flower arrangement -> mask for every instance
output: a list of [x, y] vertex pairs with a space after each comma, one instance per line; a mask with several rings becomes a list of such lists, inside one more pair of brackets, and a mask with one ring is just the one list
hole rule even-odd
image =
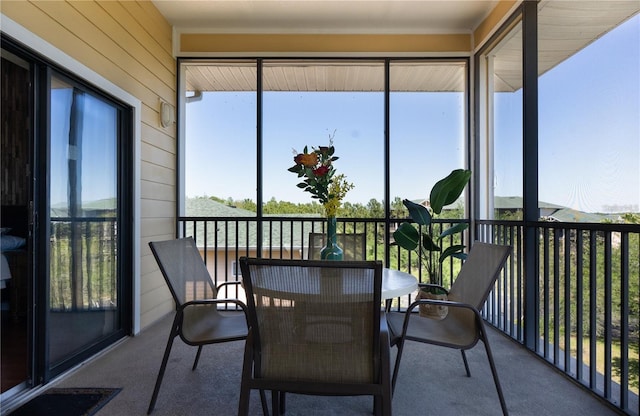
[[288, 171], [297, 174], [299, 178], [305, 178], [296, 186], [312, 194], [312, 198], [316, 199], [324, 206], [327, 217], [335, 217], [343, 199], [348, 191], [355, 186], [351, 183], [347, 182], [344, 174], [337, 174], [333, 162], [339, 159], [335, 154], [335, 149], [333, 145], [333, 135], [330, 135], [329, 146], [321, 146], [317, 148], [312, 147], [310, 152], [307, 146], [305, 146], [302, 153], [298, 153], [294, 148], [294, 159], [295, 165], [289, 168]]

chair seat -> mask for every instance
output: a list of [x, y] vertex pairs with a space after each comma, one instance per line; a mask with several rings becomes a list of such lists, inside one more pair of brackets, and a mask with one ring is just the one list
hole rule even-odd
[[235, 314], [223, 315], [218, 311], [213, 311], [216, 305], [209, 306], [189, 307], [184, 310], [185, 318], [183, 322], [182, 333], [182, 338], [187, 343], [198, 344], [207, 344], [246, 339], [248, 332], [245, 314]]
[[373, 359], [371, 351], [366, 349], [366, 344], [358, 352], [348, 343], [315, 344], [306, 342], [296, 343], [273, 343], [263, 347], [262, 377], [266, 379], [293, 380], [304, 382], [351, 383], [375, 383], [372, 365]]
[[[438, 320], [425, 317], [421, 317], [417, 314], [413, 314], [410, 319], [405, 338], [411, 340], [437, 345], [467, 349], [473, 347], [477, 342], [478, 338], [475, 332], [474, 313], [469, 310], [460, 310], [460, 308], [449, 308], [449, 314], [442, 320]], [[391, 339], [391, 345], [395, 345], [399, 341], [402, 336], [402, 331], [406, 313], [400, 312], [389, 312], [387, 316]]]

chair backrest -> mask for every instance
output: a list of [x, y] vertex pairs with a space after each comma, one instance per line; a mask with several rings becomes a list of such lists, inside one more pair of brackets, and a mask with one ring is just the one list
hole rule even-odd
[[469, 304], [480, 310], [485, 302], [509, 256], [512, 250], [510, 246], [492, 244], [480, 242], [475, 242], [472, 247], [460, 271], [449, 292], [448, 298], [452, 300]]
[[[366, 260], [366, 233], [341, 233], [337, 235], [337, 243], [343, 250], [343, 259], [349, 261], [351, 260], [362, 261]], [[309, 240], [308, 244], [309, 248], [308, 255], [308, 259], [319, 260], [320, 258], [320, 252], [326, 243], [326, 233], [309, 233]]]
[[216, 291], [208, 271], [192, 237], [156, 242], [150, 242], [149, 245], [165, 280], [177, 305], [181, 305], [189, 301], [197, 299], [207, 299], [216, 297]]
[[382, 277], [382, 264], [379, 260], [369, 262], [260, 259], [242, 257], [240, 260], [247, 297], [249, 322], [254, 344], [254, 375], [264, 379], [314, 382], [347, 383], [370, 383], [377, 378], [380, 370], [376, 360], [379, 355], [381, 283]]

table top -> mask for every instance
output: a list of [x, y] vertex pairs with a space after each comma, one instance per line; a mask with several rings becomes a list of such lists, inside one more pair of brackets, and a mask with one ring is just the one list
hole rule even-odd
[[381, 296], [383, 300], [406, 295], [418, 289], [418, 282], [416, 277], [408, 273], [397, 270], [386, 268], [383, 269], [382, 286], [382, 291]]
[[[418, 289], [418, 282], [416, 277], [408, 273], [393, 269], [383, 268], [381, 290], [381, 300], [387, 300], [408, 294]], [[318, 295], [322, 290], [320, 282], [316, 275], [311, 274], [305, 277], [311, 280], [306, 285], [293, 288], [293, 290], [282, 292], [277, 289], [261, 285], [260, 289], [264, 291], [270, 292], [273, 297], [294, 298], [298, 295]], [[339, 291], [345, 290], [344, 294], [349, 294], [352, 287], [347, 281], [345, 286], [338, 289]], [[254, 286], [257, 283], [253, 282]]]

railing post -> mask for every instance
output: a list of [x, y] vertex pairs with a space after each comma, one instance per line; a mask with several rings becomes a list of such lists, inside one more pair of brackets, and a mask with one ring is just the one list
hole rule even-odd
[[538, 329], [537, 309], [538, 301], [538, 232], [536, 224], [539, 218], [538, 205], [538, 88], [537, 11], [538, 3], [534, 1], [524, 1], [523, 6], [522, 26], [523, 58], [522, 66], [523, 74], [523, 180], [524, 244], [525, 310], [525, 324], [524, 340], [526, 347], [534, 351], [537, 347]]

